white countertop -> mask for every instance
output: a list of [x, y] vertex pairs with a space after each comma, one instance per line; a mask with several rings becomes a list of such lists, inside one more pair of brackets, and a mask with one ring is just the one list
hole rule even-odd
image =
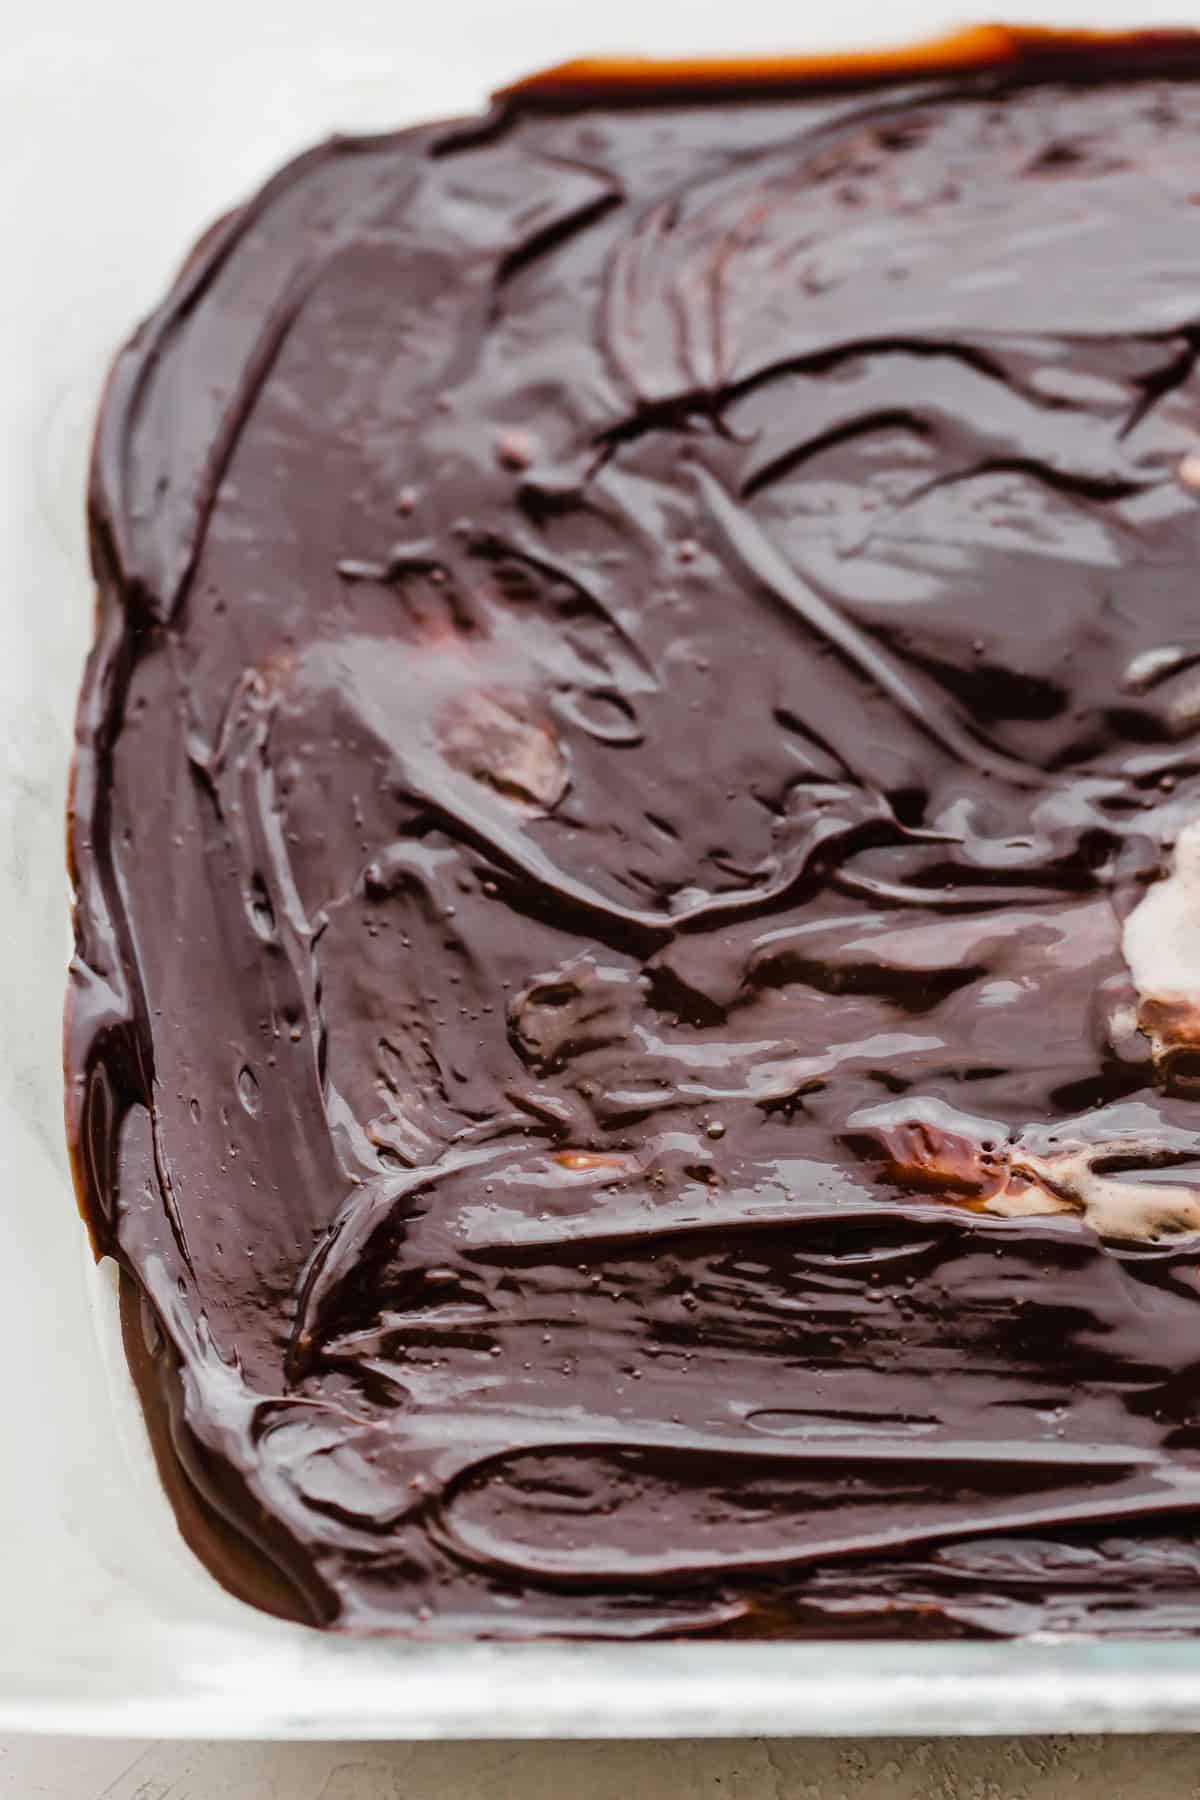
[[822, 1740], [569, 1744], [206, 1743], [17, 1738], [0, 1739], [0, 1800], [561, 1800], [788, 1800], [1052, 1800], [1090, 1792], [1109, 1800], [1193, 1800], [1200, 1790], [1200, 1740], [1181, 1736], [1110, 1739], [1090, 1736], [963, 1740]]

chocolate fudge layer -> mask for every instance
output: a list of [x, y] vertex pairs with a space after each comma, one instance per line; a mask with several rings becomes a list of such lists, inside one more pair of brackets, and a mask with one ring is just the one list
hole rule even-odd
[[465, 1635], [919, 1635], [1200, 1631], [1200, 49], [1186, 37], [1099, 43], [993, 32], [893, 64], [563, 69], [501, 97], [487, 117], [318, 146], [212, 231], [114, 367], [98, 430], [90, 500], [100, 624], [82, 698], [71, 828], [77, 938], [68, 1019], [69, 1120], [82, 1204], [95, 1242], [125, 1273], [140, 1382], [185, 1529], [239, 1592], [260, 1567], [278, 1608], [341, 1629]]

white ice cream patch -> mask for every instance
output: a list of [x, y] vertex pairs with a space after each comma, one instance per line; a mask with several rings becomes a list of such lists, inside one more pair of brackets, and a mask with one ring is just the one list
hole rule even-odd
[[1195, 821], [1180, 832], [1169, 876], [1153, 885], [1125, 922], [1121, 947], [1138, 995], [1138, 1026], [1152, 1041], [1156, 1063], [1167, 1066], [1182, 1052], [1200, 1052], [1200, 821]]

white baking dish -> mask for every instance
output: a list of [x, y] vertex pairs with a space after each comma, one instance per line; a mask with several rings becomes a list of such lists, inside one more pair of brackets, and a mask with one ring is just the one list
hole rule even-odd
[[[585, 51], [797, 50], [918, 37], [957, 22], [935, 3], [788, 5], [752, 0], [704, 13], [684, 0], [615, 0], [585, 13], [542, 0], [442, 0], [440, 7], [214, 0], [197, 9], [164, 8], [147, 0], [73, 1], [27, 10], [0, 63], [0, 207], [6, 276], [0, 287], [0, 757], [0, 1137], [5, 1217], [0, 1262], [3, 1476], [0, 1486], [0, 1729], [201, 1736], [436, 1737], [1189, 1728], [1200, 1716], [1200, 1643], [945, 1645], [434, 1646], [340, 1639], [269, 1619], [226, 1596], [184, 1547], [156, 1479], [115, 1329], [112, 1276], [86, 1263], [62, 1143], [59, 1037], [68, 937], [62, 827], [72, 714], [91, 618], [81, 498], [90, 427], [106, 362], [203, 226], [302, 144], [335, 129], [367, 129], [477, 108], [492, 87], [537, 65]], [[1146, 24], [1136, 7], [1047, 6], [1045, 23]], [[1154, 22], [1191, 22], [1191, 8], [1163, 2]]]

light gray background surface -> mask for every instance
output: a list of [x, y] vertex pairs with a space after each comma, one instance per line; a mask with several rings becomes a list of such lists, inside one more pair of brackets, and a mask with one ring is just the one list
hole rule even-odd
[[256, 1744], [150, 1743], [120, 1740], [0, 1740], [0, 1800], [1072, 1800], [1200, 1800], [1200, 1738], [1172, 1737], [1122, 1739], [1045, 1737], [939, 1741], [884, 1739], [859, 1743], [801, 1740], [718, 1743], [522, 1745]]

